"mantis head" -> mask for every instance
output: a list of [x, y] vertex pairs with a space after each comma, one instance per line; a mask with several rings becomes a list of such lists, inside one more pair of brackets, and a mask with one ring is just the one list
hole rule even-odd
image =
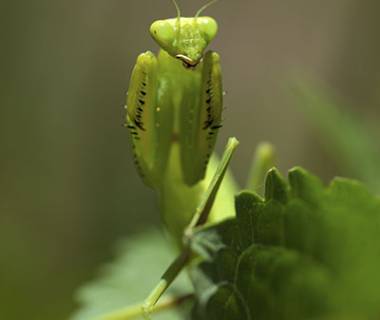
[[150, 32], [153, 38], [163, 50], [165, 50], [169, 55], [182, 61], [185, 67], [189, 68], [194, 67], [199, 63], [203, 56], [204, 51], [209, 44], [216, 36], [218, 28], [217, 22], [212, 17], [199, 17], [200, 13], [207, 7], [216, 1], [212, 1], [200, 9], [194, 17], [186, 18], [180, 16], [180, 12], [177, 3], [173, 1], [176, 6], [178, 15], [177, 18], [154, 21], [150, 28]]

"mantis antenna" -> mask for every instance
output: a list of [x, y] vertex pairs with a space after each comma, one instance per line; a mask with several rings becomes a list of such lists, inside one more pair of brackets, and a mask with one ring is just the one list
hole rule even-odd
[[179, 20], [181, 16], [181, 12], [178, 4], [176, 0], [172, 0], [173, 3], [176, 9], [177, 13], [177, 19]]
[[[176, 24], [178, 31], [180, 30], [181, 26], [180, 20], [181, 16], [181, 12], [178, 4], [176, 0], [172, 0], [173, 3], [176, 9], [177, 13], [177, 17]], [[180, 32], [177, 32], [176, 34], [178, 40], [179, 35], [180, 37]]]
[[212, 0], [210, 1], [198, 10], [195, 16], [196, 18], [199, 17], [202, 12], [210, 6], [217, 2], [219, 0]]

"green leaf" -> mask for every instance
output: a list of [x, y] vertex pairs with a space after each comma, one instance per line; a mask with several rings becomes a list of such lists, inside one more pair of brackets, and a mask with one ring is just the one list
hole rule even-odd
[[215, 291], [209, 296], [207, 300], [205, 299], [206, 304], [202, 306], [205, 311], [204, 314], [198, 314], [197, 319], [214, 320], [227, 320], [232, 319], [247, 320], [251, 320], [247, 307], [241, 297], [238, 291], [236, 291], [234, 286], [229, 283], [223, 283], [217, 287]]
[[235, 203], [237, 218], [237, 223], [239, 230], [239, 235], [240, 243], [242, 248], [247, 248], [251, 244], [252, 244], [255, 238], [255, 229], [254, 220], [261, 210], [264, 205], [264, 201], [257, 195], [253, 193], [246, 191], [242, 191], [236, 199]]
[[298, 198], [313, 205], [317, 205], [321, 202], [323, 195], [324, 190], [323, 185], [321, 181], [318, 177], [308, 174], [307, 171], [299, 167], [296, 167], [289, 171], [289, 182], [294, 198]]
[[236, 197], [236, 218], [202, 231], [195, 235], [193, 248], [206, 259], [197, 267], [193, 267], [191, 274], [196, 289], [197, 299], [193, 314], [193, 319], [224, 319], [233, 320], [248, 319], [261, 320], [328, 319], [334, 316], [349, 315], [357, 315], [363, 319], [375, 319], [380, 313], [380, 290], [378, 272], [380, 268], [380, 199], [371, 193], [360, 183], [346, 179], [336, 179], [326, 188], [320, 180], [301, 168], [294, 168], [289, 173], [289, 182], [285, 181], [275, 169], [268, 173], [266, 181], [266, 200], [245, 190]]
[[265, 185], [265, 197], [267, 201], [271, 200], [275, 200], [282, 203], [286, 203], [288, 201], [289, 195], [289, 189], [287, 183], [276, 168], [273, 168], [268, 171], [266, 178]]
[[240, 258], [237, 268], [235, 285], [241, 292], [249, 308], [251, 316], [255, 319], [304, 319], [309, 316], [314, 316], [320, 313], [320, 309], [325, 305], [325, 301], [326, 287], [330, 279], [328, 273], [321, 266], [314, 264], [312, 260], [299, 254], [295, 251], [279, 247], [256, 245], [252, 245], [248, 250], [244, 251]]
[[[91, 282], [83, 286], [77, 293], [76, 298], [80, 306], [77, 312], [72, 316], [71, 320], [93, 320], [102, 315], [114, 312], [132, 305], [142, 302], [147, 296], [160, 277], [163, 271], [171, 261], [175, 253], [171, 249], [169, 244], [159, 232], [151, 230], [125, 240], [118, 245], [117, 256], [115, 261], [103, 267], [98, 277]], [[191, 285], [185, 273], [174, 282], [167, 296], [177, 296], [191, 292]], [[182, 319], [178, 310], [174, 310], [158, 313], [152, 318], [155, 320], [177, 320]]]

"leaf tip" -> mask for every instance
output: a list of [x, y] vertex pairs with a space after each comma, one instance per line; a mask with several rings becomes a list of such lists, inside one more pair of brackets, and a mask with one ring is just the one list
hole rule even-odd
[[271, 199], [284, 203], [287, 201], [288, 197], [288, 188], [287, 183], [277, 168], [273, 167], [268, 172], [266, 177], [265, 186], [265, 197], [266, 201], [273, 200]]
[[288, 176], [291, 189], [292, 193], [296, 196], [301, 198], [306, 201], [312, 202], [316, 202], [320, 195], [324, 189], [322, 181], [317, 177], [311, 174], [306, 170], [298, 166], [291, 169]]

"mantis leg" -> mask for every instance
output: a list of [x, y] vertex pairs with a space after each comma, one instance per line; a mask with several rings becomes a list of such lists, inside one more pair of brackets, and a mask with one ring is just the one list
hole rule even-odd
[[[223, 106], [223, 99], [222, 78], [219, 55], [215, 52], [210, 51], [205, 54], [203, 59], [199, 92], [199, 99], [191, 106], [185, 108], [181, 108], [180, 137], [181, 159], [185, 183], [189, 185], [193, 185], [204, 178], [206, 170], [210, 157], [213, 152], [216, 141], [218, 130], [221, 126]], [[188, 95], [194, 95], [194, 92], [189, 92]]]
[[[181, 252], [178, 256], [167, 269], [162, 276], [159, 282], [151, 292], [146, 300], [141, 304], [117, 311], [111, 314], [105, 315], [99, 320], [132, 320], [139, 316], [145, 316], [146, 319], [149, 319], [149, 314], [157, 310], [164, 309], [166, 305], [168, 307], [177, 305], [184, 300], [183, 298], [177, 299], [177, 303], [164, 303], [163, 306], [156, 305], [159, 300], [179, 274], [189, 262], [192, 257], [190, 246], [194, 230], [201, 227], [206, 223], [212, 206], [233, 154], [239, 143], [235, 138], [230, 138], [224, 152], [213, 178], [201, 202], [198, 207], [190, 224], [186, 229], [184, 237], [184, 246]], [[187, 295], [185, 301], [193, 295]]]
[[135, 163], [140, 174], [146, 184], [152, 187], [156, 186], [162, 177], [167, 161], [167, 157], [168, 153], [165, 146], [169, 146], [171, 134], [171, 127], [167, 125], [162, 125], [162, 120], [165, 116], [163, 108], [157, 105], [158, 103], [157, 95], [159, 78], [158, 71], [158, 61], [156, 57], [153, 53], [149, 51], [139, 55], [131, 76], [127, 99], [127, 106], [126, 125], [130, 132], [132, 140], [132, 146], [134, 153]]
[[186, 228], [184, 236], [184, 247], [179, 255], [168, 268], [161, 278], [157, 286], [155, 287], [146, 300], [143, 307], [144, 312], [147, 314], [153, 309], [155, 305], [179, 274], [188, 263], [192, 257], [192, 253], [190, 248], [190, 244], [194, 230], [199, 227], [203, 226], [207, 221], [209, 215], [216, 196], [223, 179], [228, 167], [230, 161], [235, 150], [239, 143], [237, 139], [233, 138], [230, 138], [224, 152], [218, 167], [212, 180], [201, 202], [196, 211], [192, 220], [187, 228]]

